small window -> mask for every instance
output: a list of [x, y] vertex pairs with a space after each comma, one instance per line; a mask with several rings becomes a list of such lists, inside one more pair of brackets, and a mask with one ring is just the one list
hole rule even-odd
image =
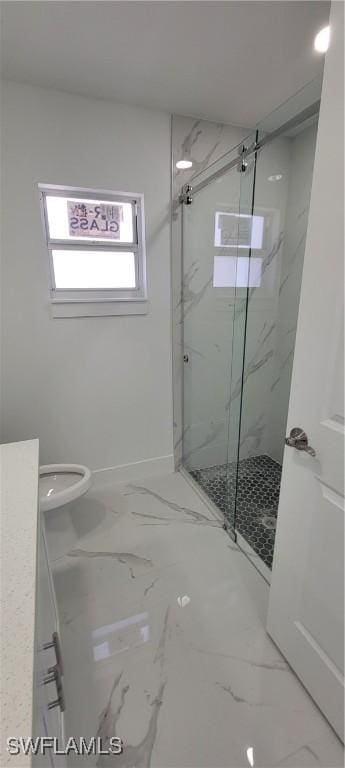
[[39, 185], [50, 266], [51, 284], [51, 296], [53, 303], [106, 302], [126, 302], [145, 301], [146, 295], [143, 196], [84, 189]]

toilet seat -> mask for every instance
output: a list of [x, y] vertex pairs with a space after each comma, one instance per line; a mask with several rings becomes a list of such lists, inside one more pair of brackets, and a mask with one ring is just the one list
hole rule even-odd
[[52, 464], [40, 466], [39, 490], [40, 510], [45, 511], [50, 510], [63, 505], [74, 500], [87, 492], [91, 485], [91, 470], [85, 466], [73, 464]]

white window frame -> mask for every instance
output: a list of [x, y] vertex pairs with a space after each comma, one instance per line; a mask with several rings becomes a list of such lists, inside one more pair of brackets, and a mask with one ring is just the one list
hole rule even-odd
[[[129, 314], [145, 314], [148, 306], [146, 280], [145, 221], [144, 214], [144, 195], [140, 193], [131, 193], [111, 191], [102, 189], [86, 188], [46, 184], [38, 183], [43, 229], [49, 258], [50, 294], [53, 317], [62, 317]], [[120, 242], [107, 240], [75, 238], [71, 239], [56, 239], [50, 237], [46, 197], [51, 196], [68, 197], [130, 203], [133, 210], [133, 242]], [[136, 288], [113, 289], [56, 289], [52, 251], [60, 249], [65, 250], [120, 251], [133, 252], [135, 260]]]

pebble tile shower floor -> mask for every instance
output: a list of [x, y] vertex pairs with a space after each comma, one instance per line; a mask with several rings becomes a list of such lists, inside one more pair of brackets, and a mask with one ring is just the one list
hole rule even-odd
[[[236, 529], [270, 569], [272, 569], [277, 514], [279, 499], [281, 475], [281, 465], [266, 455], [261, 455], [241, 460], [238, 466], [238, 479], [236, 505]], [[236, 472], [237, 462], [191, 471], [190, 474], [224, 514], [231, 526], [233, 524], [236, 484]]]

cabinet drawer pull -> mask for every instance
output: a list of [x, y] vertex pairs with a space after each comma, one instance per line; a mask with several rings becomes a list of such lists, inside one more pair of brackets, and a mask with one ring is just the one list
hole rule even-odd
[[58, 698], [48, 703], [48, 708], [49, 710], [59, 706], [61, 711], [64, 712], [65, 710], [65, 699], [63, 690], [63, 686], [60, 671], [57, 664], [54, 668], [50, 668], [46, 676], [43, 681], [44, 685], [55, 682]]
[[43, 682], [44, 685], [51, 683], [56, 681], [56, 676], [55, 672], [51, 673], [50, 674], [50, 670], [48, 670], [48, 672], [47, 676], [44, 677]]
[[60, 707], [61, 712], [64, 712], [65, 710], [65, 704], [63, 696], [60, 696], [59, 698], [53, 701], [48, 703], [48, 710], [51, 710], [56, 707]]
[[61, 649], [58, 633], [54, 632], [52, 636], [52, 641], [47, 643], [43, 645], [43, 650], [47, 650], [53, 647], [55, 651], [56, 661], [62, 676], [64, 672], [63, 667]]

